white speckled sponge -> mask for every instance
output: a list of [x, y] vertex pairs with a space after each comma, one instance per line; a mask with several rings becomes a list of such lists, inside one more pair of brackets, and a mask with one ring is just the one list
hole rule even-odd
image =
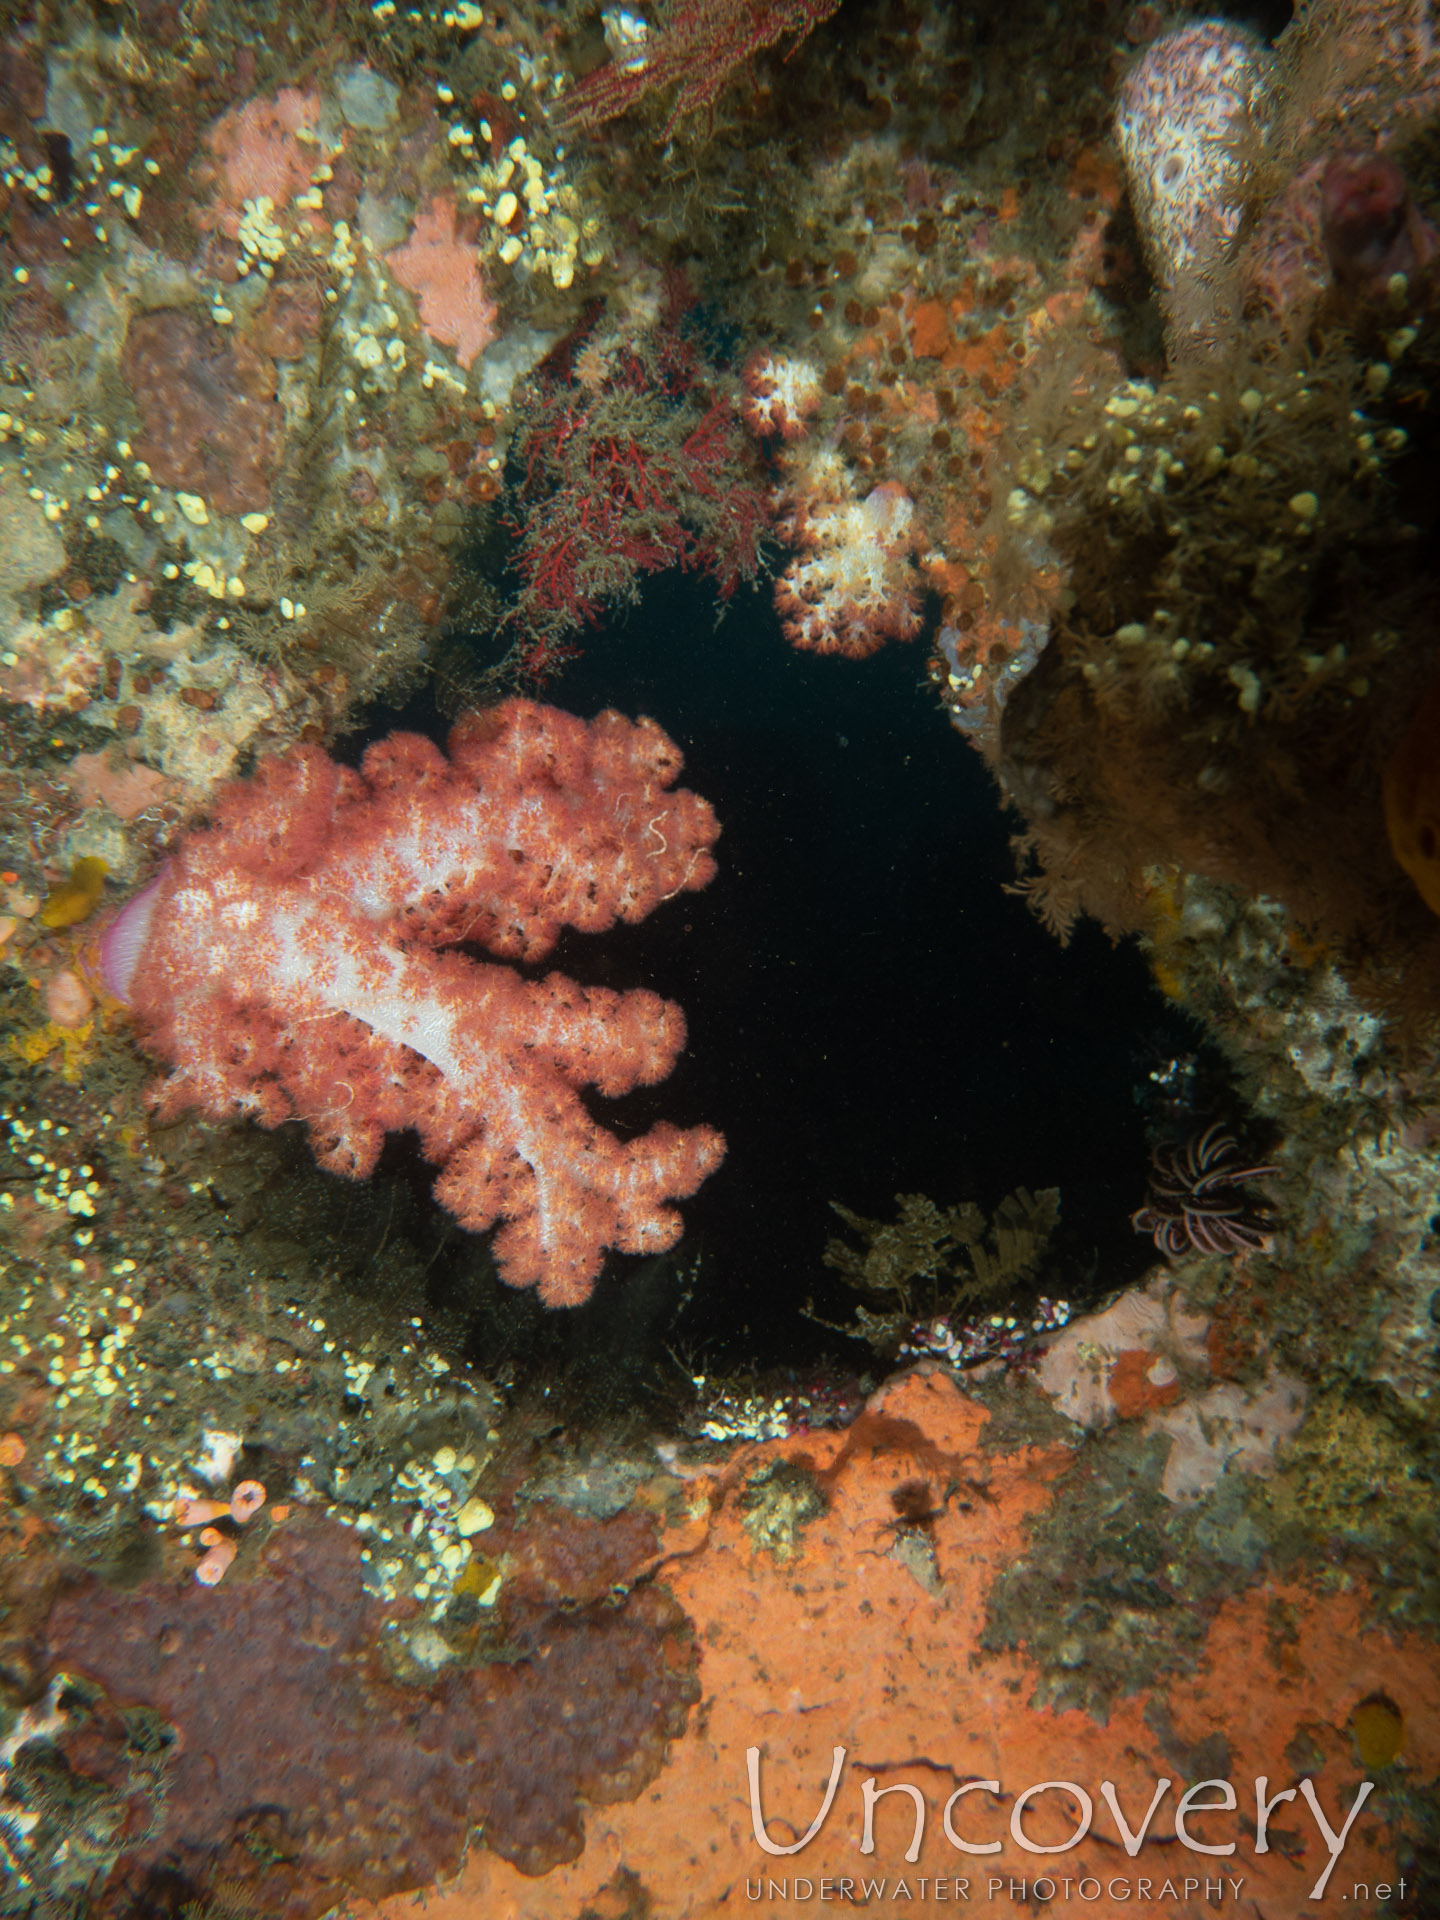
[[1157, 38], [1128, 75], [1122, 88], [1115, 128], [1127, 172], [1131, 200], [1155, 277], [1165, 291], [1219, 263], [1239, 227], [1243, 165], [1237, 146], [1249, 118], [1264, 114], [1273, 66], [1264, 43], [1231, 20], [1198, 20]]

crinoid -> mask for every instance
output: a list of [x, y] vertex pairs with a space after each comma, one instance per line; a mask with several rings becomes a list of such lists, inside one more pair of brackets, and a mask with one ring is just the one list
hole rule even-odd
[[1172, 1144], [1154, 1149], [1147, 1204], [1130, 1216], [1135, 1231], [1151, 1235], [1157, 1248], [1171, 1261], [1191, 1253], [1232, 1255], [1263, 1247], [1268, 1234], [1269, 1212], [1248, 1200], [1246, 1186], [1279, 1170], [1271, 1165], [1245, 1165], [1234, 1137], [1217, 1122], [1183, 1146]]

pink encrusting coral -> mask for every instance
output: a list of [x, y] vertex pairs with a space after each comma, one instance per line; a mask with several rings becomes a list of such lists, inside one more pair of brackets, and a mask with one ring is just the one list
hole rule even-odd
[[188, 1108], [251, 1116], [267, 1127], [300, 1117], [323, 1166], [359, 1179], [373, 1171], [387, 1131], [415, 1128], [427, 1158], [443, 1166], [436, 1197], [474, 1231], [504, 1222], [493, 1249], [502, 1278], [558, 1307], [588, 1298], [608, 1247], [643, 1254], [671, 1247], [682, 1228], [669, 1199], [690, 1195], [725, 1156], [716, 1130], [662, 1125], [623, 1143], [588, 1115], [579, 1090], [589, 1085], [610, 1098], [668, 1077], [686, 1040], [682, 1010], [651, 992], [586, 988], [556, 973], [538, 980], [435, 949], [474, 942], [507, 959], [541, 961], [564, 927], [597, 933], [710, 881], [718, 825], [706, 801], [674, 785], [681, 754], [656, 724], [606, 711], [591, 723], [518, 698], [456, 725], [446, 755], [424, 737], [398, 733], [370, 747], [356, 773], [311, 747], [263, 762], [255, 777], [220, 789], [210, 826], [191, 835], [156, 883], [135, 898], [105, 940], [106, 973], [172, 1071], [151, 1096], [162, 1118]]
[[252, 99], [226, 112], [209, 131], [205, 141], [222, 165], [221, 198], [237, 209], [247, 200], [268, 199], [273, 209], [287, 207], [294, 195], [308, 187], [318, 160], [319, 96], [312, 91], [284, 87], [272, 96]]
[[407, 243], [385, 255], [395, 279], [417, 298], [422, 326], [431, 339], [454, 350], [458, 365], [466, 371], [496, 336], [497, 307], [485, 290], [476, 245], [458, 234], [454, 197], [440, 194], [418, 213]]

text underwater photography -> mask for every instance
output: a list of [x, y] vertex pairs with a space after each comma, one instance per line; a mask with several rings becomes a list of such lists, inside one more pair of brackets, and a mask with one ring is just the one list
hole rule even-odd
[[[1272, 1847], [1270, 1823], [1276, 1809], [1297, 1801], [1307, 1808], [1326, 1850], [1327, 1861], [1309, 1892], [1309, 1901], [1404, 1902], [1407, 1890], [1403, 1878], [1387, 1883], [1331, 1881], [1356, 1818], [1374, 1789], [1374, 1781], [1361, 1781], [1350, 1806], [1338, 1810], [1339, 1827], [1333, 1826], [1309, 1778], [1274, 1793], [1265, 1775], [1241, 1786], [1217, 1777], [1184, 1788], [1172, 1809], [1172, 1834], [1150, 1833], [1176, 1782], [1159, 1777], [1148, 1806], [1134, 1828], [1112, 1780], [1102, 1780], [1098, 1792], [1115, 1830], [1115, 1838], [1095, 1829], [1095, 1798], [1078, 1782], [1057, 1779], [1029, 1784], [1011, 1797], [997, 1779], [963, 1779], [945, 1799], [940, 1815], [945, 1839], [962, 1856], [988, 1856], [999, 1867], [1007, 1852], [1003, 1830], [1021, 1856], [1067, 1855], [1088, 1838], [1109, 1849], [1118, 1842], [1132, 1862], [1146, 1844], [1240, 1864], [1244, 1846], [1261, 1856]], [[1021, 1857], [1003, 1871], [972, 1875], [890, 1872], [868, 1873], [746, 1874], [747, 1903], [945, 1903], [1019, 1905], [1032, 1911], [1059, 1904], [1134, 1903], [1200, 1899], [1212, 1910], [1243, 1900], [1245, 1875], [1195, 1858], [1182, 1863], [1168, 1858], [1162, 1871], [1114, 1873], [1088, 1866], [1035, 1874]], [[786, 1844], [771, 1837], [769, 1826], [790, 1824], [772, 1810], [768, 1822], [761, 1790], [761, 1748], [747, 1748], [748, 1797], [754, 1841], [769, 1856], [800, 1855], [821, 1835], [835, 1806], [848, 1751], [836, 1745], [823, 1799], [809, 1827]], [[857, 1850], [866, 1858], [880, 1851], [876, 1835], [878, 1802], [891, 1794], [907, 1797], [914, 1825], [903, 1858], [907, 1868], [918, 1864], [932, 1806], [921, 1788], [906, 1779], [881, 1786], [873, 1773], [860, 1782], [861, 1828]], [[959, 1802], [975, 1792], [1009, 1805], [1008, 1821], [979, 1838], [959, 1831]], [[1042, 1843], [1025, 1826], [1026, 1810], [1051, 1794], [1074, 1828], [1060, 1839]], [[1234, 1825], [1207, 1824], [1202, 1835], [1193, 1824], [1203, 1814], [1234, 1814]], [[1294, 1836], [1276, 1830], [1275, 1843], [1288, 1852]], [[927, 1760], [925, 1767], [950, 1772]]]

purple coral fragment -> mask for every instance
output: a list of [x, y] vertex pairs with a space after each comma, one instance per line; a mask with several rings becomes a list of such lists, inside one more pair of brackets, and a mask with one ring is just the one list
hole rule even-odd
[[1397, 273], [1412, 280], [1430, 266], [1437, 249], [1437, 232], [1415, 204], [1401, 168], [1383, 154], [1339, 154], [1328, 163], [1321, 185], [1321, 220], [1325, 252], [1338, 289], [1366, 303], [1383, 298]]

